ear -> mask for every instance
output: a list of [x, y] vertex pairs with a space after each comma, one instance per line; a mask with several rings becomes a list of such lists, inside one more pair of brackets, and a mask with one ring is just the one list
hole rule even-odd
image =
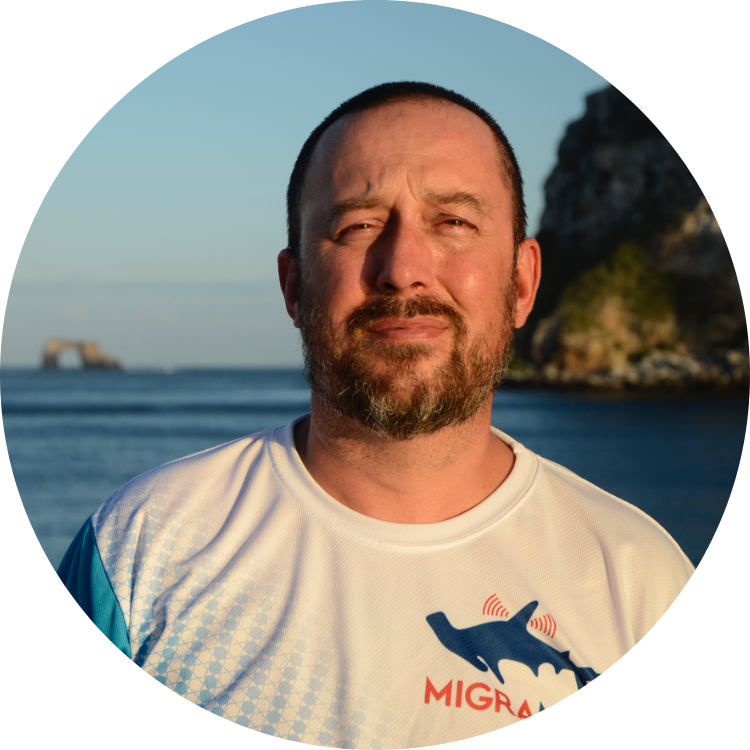
[[515, 327], [520, 328], [525, 322], [533, 307], [541, 277], [541, 251], [538, 242], [533, 238], [527, 238], [519, 244], [517, 264], [517, 274], [518, 288]]
[[292, 258], [289, 248], [280, 251], [277, 261], [280, 285], [285, 301], [286, 309], [288, 314], [293, 321], [296, 328], [300, 328], [299, 316], [298, 293], [298, 283], [297, 266], [296, 261]]

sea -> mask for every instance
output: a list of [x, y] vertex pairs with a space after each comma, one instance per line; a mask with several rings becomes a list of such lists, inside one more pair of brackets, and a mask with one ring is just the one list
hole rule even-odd
[[[41, 545], [53, 567], [57, 567], [78, 529], [106, 498], [134, 476], [165, 462], [284, 423], [309, 410], [310, 393], [301, 371], [292, 369], [198, 369], [111, 371], [3, 368], [0, 373], [3, 424], [13, 473], [24, 507]], [[611, 493], [641, 508], [661, 524], [675, 539], [697, 566], [713, 537], [733, 487], [744, 442], [748, 415], [748, 395], [696, 393], [666, 396], [501, 388], [494, 396], [493, 424], [532, 450], [564, 466]]]

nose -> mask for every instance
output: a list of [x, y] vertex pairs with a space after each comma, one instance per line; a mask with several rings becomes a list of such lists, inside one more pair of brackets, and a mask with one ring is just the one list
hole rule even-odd
[[401, 222], [382, 237], [376, 249], [376, 286], [381, 293], [392, 294], [423, 293], [434, 284], [435, 275], [433, 253], [428, 241], [418, 229]]

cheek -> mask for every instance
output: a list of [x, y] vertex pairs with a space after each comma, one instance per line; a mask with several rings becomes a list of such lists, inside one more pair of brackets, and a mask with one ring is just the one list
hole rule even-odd
[[311, 304], [323, 307], [329, 320], [335, 323], [349, 315], [353, 309], [362, 304], [361, 283], [361, 270], [340, 258], [318, 256], [310, 259], [303, 271], [305, 292]]
[[466, 257], [457, 259], [446, 267], [444, 273], [446, 288], [459, 306], [468, 313], [476, 313], [481, 314], [482, 310], [492, 310], [503, 295], [507, 280], [500, 271], [496, 264], [483, 263]]

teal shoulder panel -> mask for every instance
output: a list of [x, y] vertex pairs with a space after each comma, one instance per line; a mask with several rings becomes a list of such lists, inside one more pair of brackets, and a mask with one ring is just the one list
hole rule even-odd
[[73, 540], [64, 557], [57, 572], [66, 587], [81, 607], [102, 632], [122, 651], [131, 658], [130, 644], [124, 615], [103, 565], [96, 541], [94, 529], [90, 517]]

